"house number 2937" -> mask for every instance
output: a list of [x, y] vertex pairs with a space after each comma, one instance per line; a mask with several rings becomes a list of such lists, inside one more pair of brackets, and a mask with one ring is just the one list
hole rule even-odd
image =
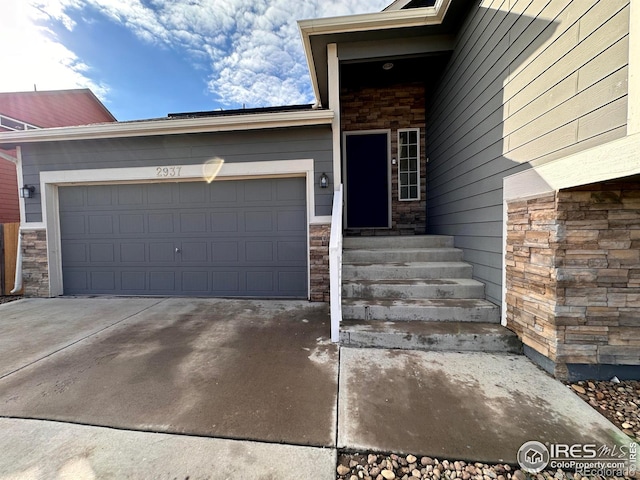
[[156, 176], [164, 178], [173, 177], [181, 177], [181, 168], [183, 167], [177, 166], [171, 166], [169, 167], [156, 167]]

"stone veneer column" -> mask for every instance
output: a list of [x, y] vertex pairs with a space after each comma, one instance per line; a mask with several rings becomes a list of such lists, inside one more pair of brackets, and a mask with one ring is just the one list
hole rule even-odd
[[508, 204], [506, 267], [506, 304], [507, 326], [516, 332], [526, 346], [555, 362], [557, 351], [557, 331], [555, 321], [555, 311], [557, 300], [556, 273], [557, 259], [555, 252], [558, 229], [556, 222], [555, 201], [555, 193], [530, 200], [512, 202]]
[[507, 325], [521, 337], [531, 354], [545, 356], [540, 363], [559, 378], [607, 378], [618, 372], [624, 376], [634, 371], [640, 373], [640, 255], [640, 182], [617, 181], [564, 190], [538, 198], [508, 203], [506, 271], [507, 275]]
[[329, 251], [329, 244], [331, 227], [328, 223], [323, 225], [310, 225], [309, 229], [310, 243], [310, 300], [318, 302], [330, 302]]
[[21, 232], [22, 238], [22, 268], [24, 295], [28, 297], [50, 297], [48, 269], [48, 260], [45, 230], [26, 230]]

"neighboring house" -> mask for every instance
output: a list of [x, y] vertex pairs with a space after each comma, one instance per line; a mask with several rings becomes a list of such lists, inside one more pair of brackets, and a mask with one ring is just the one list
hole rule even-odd
[[[99, 123], [117, 121], [113, 116], [88, 88], [69, 90], [21, 92], [0, 93], [0, 133], [30, 130], [42, 128]], [[1, 156], [2, 152], [11, 158], [15, 158], [15, 151], [0, 151], [0, 223], [20, 222], [20, 214], [18, 200], [18, 183], [15, 163]]]
[[[475, 277], [486, 284], [486, 298], [502, 308], [503, 323], [522, 339], [528, 356], [558, 377], [637, 375], [640, 362], [640, 44], [640, 11], [627, 0], [397, 1], [380, 13], [300, 21], [300, 27], [317, 102], [314, 106], [171, 115], [167, 119], [9, 133], [0, 142], [17, 150], [24, 183], [37, 188], [35, 197], [24, 201], [25, 283], [27, 294], [44, 296], [90, 293], [328, 298], [328, 241], [332, 229], [332, 192], [345, 185], [344, 234], [354, 236], [427, 233], [453, 235]], [[202, 183], [203, 164], [216, 157], [225, 160], [216, 182]]]

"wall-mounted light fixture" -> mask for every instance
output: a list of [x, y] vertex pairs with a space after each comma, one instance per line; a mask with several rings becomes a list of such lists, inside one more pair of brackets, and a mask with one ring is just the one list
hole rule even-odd
[[20, 190], [20, 197], [23, 198], [31, 198], [34, 196], [35, 190], [35, 186], [24, 185]]
[[326, 173], [322, 173], [320, 177], [320, 187], [323, 188], [327, 188], [329, 183], [329, 179]]

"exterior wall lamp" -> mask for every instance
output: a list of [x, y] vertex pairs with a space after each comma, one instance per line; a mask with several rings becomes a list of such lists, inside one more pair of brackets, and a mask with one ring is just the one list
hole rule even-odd
[[320, 187], [323, 188], [327, 188], [329, 183], [329, 179], [326, 173], [322, 173], [320, 177]]
[[35, 186], [24, 185], [20, 190], [20, 197], [23, 198], [31, 198], [34, 196], [35, 190]]

